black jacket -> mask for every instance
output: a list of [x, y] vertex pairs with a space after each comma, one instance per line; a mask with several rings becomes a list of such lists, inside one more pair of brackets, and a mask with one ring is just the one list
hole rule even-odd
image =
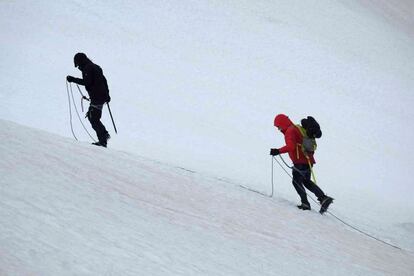
[[84, 85], [89, 95], [92, 104], [103, 104], [110, 101], [109, 91], [107, 81], [100, 66], [96, 65], [92, 61], [88, 60], [85, 65], [80, 68], [82, 72], [82, 79], [78, 78], [74, 78], [73, 82], [74, 82], [80, 85]]

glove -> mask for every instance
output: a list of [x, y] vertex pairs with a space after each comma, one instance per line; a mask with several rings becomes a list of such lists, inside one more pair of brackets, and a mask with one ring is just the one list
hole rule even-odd
[[67, 76], [66, 78], [68, 82], [74, 82], [75, 78], [76, 77], [71, 76]]
[[279, 150], [275, 148], [272, 148], [270, 151], [270, 155], [275, 156], [280, 154]]

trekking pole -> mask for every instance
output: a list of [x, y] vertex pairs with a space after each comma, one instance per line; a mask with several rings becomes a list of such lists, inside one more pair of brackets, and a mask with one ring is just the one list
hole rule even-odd
[[270, 197], [273, 197], [274, 193], [274, 158], [276, 157], [272, 156], [271, 169], [271, 193]]
[[111, 110], [109, 104], [109, 102], [107, 102], [107, 106], [109, 111], [112, 122], [114, 127], [115, 133], [117, 133], [117, 131], [114, 121]]

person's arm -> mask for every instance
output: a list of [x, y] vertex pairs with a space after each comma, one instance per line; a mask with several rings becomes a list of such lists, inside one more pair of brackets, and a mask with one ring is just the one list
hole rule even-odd
[[80, 78], [76, 78], [71, 76], [68, 76], [67, 79], [70, 83], [71, 82], [81, 85], [85, 85], [84, 82], [84, 80]]
[[296, 145], [294, 137], [294, 133], [290, 130], [287, 130], [285, 136], [285, 141], [286, 145], [278, 149], [280, 154], [290, 152], [295, 150]]
[[90, 86], [93, 82], [93, 69], [92, 71], [91, 67], [86, 67], [84, 72], [83, 73], [83, 80], [82, 78], [78, 78], [71, 76], [67, 76], [67, 80], [68, 82], [72, 82], [81, 85], [86, 86]]

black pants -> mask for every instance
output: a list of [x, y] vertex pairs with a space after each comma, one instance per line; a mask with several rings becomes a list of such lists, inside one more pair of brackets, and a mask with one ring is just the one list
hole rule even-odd
[[293, 180], [292, 182], [294, 187], [301, 199], [301, 202], [304, 203], [309, 204], [306, 193], [305, 187], [314, 194], [315, 194], [320, 202], [325, 198], [325, 194], [315, 183], [311, 181], [311, 171], [309, 165], [305, 164], [295, 164], [292, 170]]
[[106, 143], [108, 133], [105, 127], [100, 120], [102, 115], [102, 109], [103, 105], [90, 105], [88, 111], [88, 119], [90, 122], [92, 127], [95, 131], [97, 135], [99, 142]]

